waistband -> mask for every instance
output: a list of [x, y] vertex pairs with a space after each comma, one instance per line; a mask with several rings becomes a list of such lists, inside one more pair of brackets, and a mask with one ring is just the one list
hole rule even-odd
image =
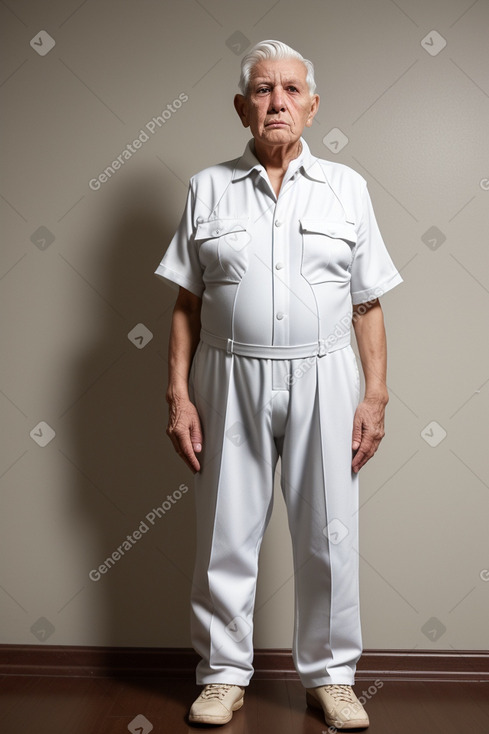
[[342, 339], [337, 339], [332, 343], [333, 339], [319, 339], [318, 341], [307, 344], [298, 345], [274, 346], [260, 345], [243, 343], [227, 338], [214, 335], [202, 329], [200, 336], [202, 341], [212, 346], [226, 350], [229, 353], [243, 356], [256, 357], [266, 359], [283, 359], [304, 358], [312, 356], [322, 357], [329, 353], [342, 349], [350, 345], [350, 337], [349, 333], [342, 335]]

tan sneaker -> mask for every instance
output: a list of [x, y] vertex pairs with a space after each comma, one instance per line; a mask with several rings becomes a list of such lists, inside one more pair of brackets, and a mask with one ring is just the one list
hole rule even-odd
[[306, 689], [306, 700], [308, 705], [315, 708], [319, 708], [323, 710], [326, 723], [329, 726], [333, 726], [340, 730], [344, 730], [360, 728], [367, 728], [369, 725], [369, 719], [367, 714], [362, 705], [356, 696], [351, 686], [338, 684], [334, 685], [326, 685], [314, 688]]
[[233, 716], [233, 712], [238, 710], [243, 706], [244, 700], [244, 687], [228, 684], [208, 684], [203, 689], [198, 697], [194, 702], [191, 707], [188, 718], [190, 723], [211, 724], [220, 725], [229, 722]]

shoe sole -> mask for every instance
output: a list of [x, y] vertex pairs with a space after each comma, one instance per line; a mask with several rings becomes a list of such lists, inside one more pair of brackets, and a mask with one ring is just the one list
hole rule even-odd
[[220, 725], [228, 723], [232, 719], [233, 713], [241, 708], [244, 704], [244, 696], [236, 702], [232, 707], [230, 714], [226, 717], [208, 716], [204, 715], [198, 716], [193, 716], [189, 715], [188, 720], [192, 723]]
[[370, 721], [366, 722], [363, 720], [354, 720], [339, 726], [337, 721], [333, 719], [329, 719], [324, 711], [321, 703], [308, 692], [306, 694], [306, 702], [308, 706], [322, 711], [327, 725], [332, 726], [339, 730], [344, 730], [364, 728], [368, 728]]

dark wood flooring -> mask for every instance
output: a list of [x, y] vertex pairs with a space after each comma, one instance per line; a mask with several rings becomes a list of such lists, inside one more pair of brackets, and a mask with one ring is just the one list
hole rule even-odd
[[[194, 727], [187, 723], [186, 714], [191, 703], [201, 689], [187, 679], [148, 678], [70, 677], [8, 675], [0, 678], [0, 734], [148, 734], [178, 734], [203, 731], [227, 734], [330, 734], [320, 712], [306, 708], [304, 688], [297, 680], [253, 680], [247, 690], [244, 707], [234, 714], [232, 721], [223, 727]], [[366, 706], [371, 723], [367, 734], [489, 734], [489, 684], [468, 682], [403, 682], [387, 680], [375, 693], [374, 681], [361, 681], [354, 687], [358, 697], [374, 692]]]

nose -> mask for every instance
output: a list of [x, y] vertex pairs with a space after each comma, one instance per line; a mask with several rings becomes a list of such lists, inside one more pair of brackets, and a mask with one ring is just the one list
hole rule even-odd
[[277, 112], [285, 110], [284, 92], [282, 88], [278, 85], [273, 88], [270, 99], [270, 112]]

